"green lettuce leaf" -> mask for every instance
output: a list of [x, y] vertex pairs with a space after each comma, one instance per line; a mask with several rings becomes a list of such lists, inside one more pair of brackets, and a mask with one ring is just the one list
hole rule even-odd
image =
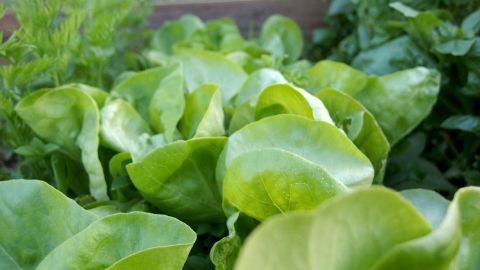
[[150, 124], [155, 132], [159, 133], [163, 133], [167, 141], [170, 142], [174, 140], [174, 135], [177, 131], [176, 127], [184, 112], [185, 105], [184, 90], [184, 78], [182, 69], [178, 68], [163, 78], [159, 88], [155, 92], [152, 97], [149, 107], [149, 112]]
[[201, 85], [205, 83], [212, 83], [217, 84], [220, 88], [223, 105], [227, 105], [230, 99], [238, 93], [247, 76], [244, 70], [239, 66], [222, 55], [217, 53], [199, 50], [187, 49], [179, 49], [173, 56], [172, 61], [180, 63], [183, 69], [188, 92], [191, 93]]
[[225, 134], [224, 123], [224, 114], [221, 101], [220, 90], [218, 86], [214, 84], [203, 84], [190, 94], [187, 97], [185, 111], [182, 119], [180, 123], [180, 130], [184, 138], [187, 139], [195, 137], [204, 137], [221, 136]]
[[230, 122], [229, 132], [231, 134], [251, 122], [270, 116], [281, 114], [294, 114], [303, 116], [313, 120], [324, 121], [328, 123], [333, 124], [328, 112], [321, 100], [302, 89], [286, 83], [284, 84], [273, 84], [264, 88], [258, 95], [253, 96], [235, 109]]
[[216, 46], [219, 51], [223, 52], [227, 52], [239, 50], [243, 49], [244, 45], [244, 40], [234, 20], [230, 18], [226, 17], [207, 22], [205, 26], [210, 39]]
[[274, 84], [287, 83], [287, 81], [284, 77], [279, 71], [272, 69], [267, 68], [263, 68], [256, 71], [250, 74], [242, 86], [238, 94], [234, 99], [234, 105], [239, 106], [249, 100], [253, 100], [251, 101], [256, 104], [256, 100], [259, 94], [267, 87]]
[[218, 186], [224, 191], [224, 201], [233, 205], [245, 213], [258, 219], [263, 220], [269, 216], [281, 212], [299, 209], [309, 209], [315, 206], [325, 199], [343, 191], [348, 187], [370, 186], [373, 176], [373, 169], [371, 163], [339, 129], [332, 125], [325, 122], [319, 122], [295, 115], [277, 115], [251, 123], [230, 136], [226, 145], [219, 159], [216, 170]]
[[266, 117], [278, 114], [294, 114], [303, 116], [313, 120], [324, 121], [328, 123], [333, 124], [332, 120], [327, 109], [322, 102], [322, 101], [304, 90], [288, 84], [275, 84], [277, 85], [272, 85], [264, 89], [259, 96], [255, 108], [255, 116], [256, 120]]
[[375, 170], [375, 175], [373, 183], [378, 184], [382, 183], [386, 165], [387, 158], [390, 147], [388, 141], [382, 131], [372, 114], [357, 101], [351, 97], [341, 92], [331, 89], [324, 89], [316, 95], [323, 103], [328, 110], [337, 127], [341, 128], [361, 151], [369, 158], [373, 165]]
[[221, 196], [215, 181], [215, 166], [226, 139], [221, 137], [213, 138], [206, 137], [183, 141], [178, 141], [158, 148], [146, 155], [141, 161], [133, 163], [127, 165], [127, 171], [133, 183], [146, 199], [164, 212], [168, 214], [190, 222], [215, 221], [222, 221], [224, 217], [221, 205]]
[[323, 167], [285, 150], [270, 148], [260, 150], [247, 152], [240, 155], [232, 161], [226, 173], [223, 183], [223, 196], [226, 201], [246, 214], [259, 220], [264, 220], [273, 215], [286, 213], [290, 211], [309, 210], [314, 208], [327, 199], [336, 195], [347, 191], [347, 186], [333, 178]]
[[164, 133], [167, 140], [172, 141], [176, 126], [183, 113], [184, 107], [184, 98], [182, 69], [177, 65], [170, 65], [170, 66], [155, 68], [135, 73], [117, 85], [112, 91], [112, 97], [126, 100], [143, 118], [155, 131]]
[[368, 76], [365, 74], [345, 64], [328, 60], [324, 60], [319, 62], [308, 71], [309, 78], [308, 89], [311, 92], [316, 93], [325, 88], [333, 88], [346, 93], [354, 97], [361, 91], [364, 89], [368, 81]]
[[95, 101], [98, 107], [98, 108], [102, 108], [106, 101], [108, 97], [108, 93], [101, 89], [87, 85], [78, 83], [74, 83], [69, 85], [63, 86], [66, 87], [70, 86], [76, 88], [92, 97]]
[[289, 63], [290, 63], [298, 59], [301, 55], [303, 51], [303, 36], [300, 27], [292, 20], [286, 17], [278, 15], [272, 15], [263, 24], [260, 35], [260, 40], [262, 47], [268, 50], [274, 55], [281, 57], [285, 57]]
[[428, 221], [432, 228], [436, 229], [439, 228], [447, 213], [448, 206], [450, 202], [434, 191], [422, 189], [411, 189], [407, 190], [404, 190], [400, 192], [401, 195], [412, 204], [413, 204], [422, 215]]
[[229, 134], [232, 134], [241, 128], [250, 123], [255, 121], [255, 106], [250, 101], [246, 101], [241, 105], [237, 107], [236, 108], [230, 120], [229, 127], [228, 132], [229, 130]]
[[210, 260], [215, 266], [215, 270], [229, 270], [233, 269], [235, 261], [237, 257], [243, 242], [245, 239], [258, 224], [259, 223], [249, 217], [238, 212], [234, 212], [229, 217], [226, 222], [228, 234], [213, 245], [210, 251]]
[[197, 17], [192, 15], [184, 15], [177, 20], [165, 22], [158, 30], [154, 32], [150, 45], [154, 49], [159, 51], [167, 55], [172, 55], [175, 45], [181, 42], [184, 42], [196, 34], [196, 33], [203, 34], [205, 33], [205, 26], [201, 20]]
[[227, 220], [227, 227], [229, 232], [228, 236], [225, 237], [215, 243], [212, 247], [210, 251], [210, 258], [215, 267], [216, 270], [223, 270], [232, 269], [236, 258], [239, 251], [242, 243], [240, 238], [237, 234], [235, 226], [240, 214], [241, 213], [237, 212], [231, 216]]
[[[35, 269], [42, 260], [58, 245], [83, 230], [98, 218], [96, 215], [92, 214], [43, 181], [29, 180], [0, 181], [0, 225], [2, 229], [0, 233], [1, 250], [0, 255], [0, 266], [4, 269]], [[6, 264], [10, 260], [12, 268], [6, 268]]]
[[108, 102], [101, 110], [101, 118], [100, 133], [103, 144], [118, 152], [130, 152], [135, 159], [139, 158], [142, 156], [153, 147], [150, 137], [152, 133], [148, 125], [129, 103], [121, 99]]
[[155, 269], [181, 269], [196, 238], [195, 233], [185, 224], [171, 217], [138, 212], [123, 214], [116, 214], [105, 217], [93, 223], [85, 229], [58, 246], [42, 260], [37, 269], [63, 269], [80, 267], [84, 269], [109, 269], [114, 270], [138, 268]]
[[461, 218], [460, 223], [462, 230], [462, 240], [460, 250], [456, 258], [455, 262], [459, 269], [465, 270], [470, 269], [476, 269], [480, 267], [480, 254], [477, 252], [480, 248], [480, 213], [480, 189], [477, 187], [468, 187], [458, 191], [453, 201], [457, 200], [459, 210]]
[[55, 89], [37, 91], [29, 95], [20, 101], [16, 107], [16, 111], [21, 118], [41, 137], [47, 141], [58, 145], [63, 152], [73, 159], [82, 162], [86, 171], [89, 176], [89, 185], [92, 196], [98, 200], [108, 200], [107, 187], [102, 166], [98, 157], [99, 133], [99, 123], [100, 119], [98, 107], [93, 98], [76, 88], [70, 87], [62, 87]]

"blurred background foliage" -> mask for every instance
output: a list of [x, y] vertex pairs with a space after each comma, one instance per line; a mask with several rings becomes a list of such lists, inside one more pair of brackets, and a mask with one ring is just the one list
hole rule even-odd
[[442, 75], [442, 87], [437, 103], [429, 117], [409, 136], [395, 146], [391, 152], [384, 184], [397, 189], [414, 188], [425, 188], [437, 190], [450, 197], [457, 188], [467, 185], [480, 185], [480, 25], [480, 0], [403, 0], [399, 1], [379, 0], [334, 0], [330, 4], [325, 20], [329, 27], [315, 30], [312, 43], [306, 55], [313, 61], [326, 58], [347, 63], [369, 74], [380, 75], [420, 65], [439, 70]]

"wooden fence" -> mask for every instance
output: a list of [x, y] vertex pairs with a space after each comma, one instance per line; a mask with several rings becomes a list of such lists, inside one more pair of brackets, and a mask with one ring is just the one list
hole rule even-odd
[[[281, 14], [292, 18], [300, 25], [306, 38], [310, 38], [313, 29], [324, 25], [323, 17], [325, 13], [328, 3], [324, 0], [202, 0], [198, 1], [188, 0], [157, 0], [155, 6], [154, 14], [150, 17], [150, 23], [153, 28], [157, 27], [167, 20], [173, 20], [185, 14], [194, 14], [205, 20], [228, 16], [234, 18], [243, 34], [248, 32], [249, 27], [253, 26], [254, 31], [257, 31], [263, 22], [269, 15], [276, 14]], [[4, 32], [4, 36], [8, 36], [18, 25], [13, 14], [7, 14], [0, 22], [0, 31]]]

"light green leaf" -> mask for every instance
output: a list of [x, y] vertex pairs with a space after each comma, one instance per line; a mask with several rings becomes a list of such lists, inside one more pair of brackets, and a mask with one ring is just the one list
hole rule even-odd
[[348, 193], [325, 202], [315, 211], [303, 213], [293, 213], [286, 216], [278, 216], [267, 221], [258, 228], [249, 236], [240, 253], [235, 269], [239, 270], [248, 269], [294, 269], [357, 270], [370, 269], [381, 256], [397, 245], [428, 234], [431, 230], [428, 224], [412, 206], [395, 193], [384, 188], [372, 188]]
[[269, 67], [271, 66], [271, 63], [266, 63], [265, 59], [270, 59], [271, 57], [272, 56], [268, 57], [266, 55], [262, 55], [262, 56], [263, 57], [259, 58], [254, 54], [250, 54], [244, 51], [235, 51], [225, 55], [226, 58], [240, 66], [244, 69], [244, 71], [250, 74], [262, 68]]
[[327, 269], [320, 266], [316, 267], [309, 264], [308, 254], [309, 232], [311, 228], [313, 220], [313, 215], [309, 212], [293, 212], [285, 216], [278, 216], [271, 218], [263, 224], [258, 227], [247, 239], [240, 251], [234, 269], [239, 270], [259, 269], [266, 270], [285, 270], [300, 269], [304, 270], [323, 269]]
[[101, 219], [93, 223], [87, 228], [56, 247], [40, 264], [37, 269], [70, 269], [74, 268], [91, 269], [131, 269], [130, 267], [149, 269], [181, 269], [196, 238], [195, 233], [185, 224], [171, 217], [138, 212], [134, 212], [126, 214], [115, 214]]
[[187, 89], [190, 94], [201, 85], [205, 83], [212, 83], [217, 84], [220, 88], [222, 103], [226, 105], [229, 100], [240, 91], [240, 89], [247, 77], [247, 76], [243, 69], [235, 63], [229, 60], [222, 55], [212, 52], [189, 49], [180, 49], [173, 57], [173, 61], [180, 62], [183, 68]]
[[242, 50], [244, 46], [244, 41], [242, 36], [234, 20], [230, 18], [226, 17], [207, 22], [206, 25], [207, 32], [209, 36], [211, 41], [216, 45], [217, 49], [223, 52], [227, 52], [231, 51]]
[[228, 234], [214, 244], [210, 251], [210, 260], [215, 266], [215, 270], [232, 270], [239, 252], [242, 244], [245, 239], [255, 228], [259, 223], [255, 220], [234, 210], [230, 215], [226, 222]]
[[262, 48], [264, 49], [279, 59], [279, 63], [280, 62], [287, 58], [287, 53], [281, 38], [279, 34], [275, 33], [273, 33], [266, 39], [262, 42]]
[[101, 112], [101, 119], [100, 132], [102, 143], [118, 152], [130, 152], [135, 159], [139, 158], [154, 147], [149, 142], [149, 138], [152, 134], [148, 125], [129, 103], [121, 99], [108, 102], [102, 109]]
[[[111, 95], [115, 98], [120, 98], [126, 100], [142, 116], [144, 120], [151, 124], [158, 132], [162, 126], [169, 134], [172, 133], [171, 126], [176, 125], [176, 121], [180, 118], [179, 111], [183, 110], [183, 101], [178, 84], [181, 77], [178, 65], [170, 65], [170, 66], [155, 68], [135, 73], [117, 85], [112, 91]], [[173, 121], [166, 124], [163, 122], [167, 118], [162, 118], [162, 114], [176, 105], [178, 108], [168, 112], [173, 118], [168, 117], [168, 121]], [[159, 98], [166, 97], [174, 97], [174, 104], [170, 104], [171, 100], [163, 100], [160, 102]], [[155, 119], [150, 119], [152, 114], [154, 115]], [[166, 89], [166, 87], [175, 87], [172, 89]], [[172, 93], [166, 93], [166, 91], [172, 91]], [[164, 124], [168, 127], [161, 125]]]
[[[292, 62], [296, 60], [301, 56], [303, 49], [303, 36], [300, 28], [294, 21], [286, 17], [278, 15], [273, 15], [266, 20], [261, 29], [260, 40], [264, 48], [268, 49], [272, 47], [272, 42], [281, 44], [282, 50], [280, 51], [272, 51], [273, 54], [280, 56], [286, 56], [287, 62]], [[282, 53], [279, 55], [276, 53]]]
[[164, 133], [165, 136], [168, 142], [174, 141], [174, 134], [176, 131], [176, 127], [183, 113], [185, 107], [184, 88], [184, 77], [181, 69], [177, 68], [165, 77], [162, 81], [159, 88], [155, 92], [152, 97], [149, 107], [149, 111], [150, 123], [154, 131], [158, 133]]
[[0, 266], [11, 265], [16, 265], [16, 268], [1, 268], [5, 269], [35, 269], [44, 257], [60, 244], [85, 228], [98, 217], [88, 212], [54, 188], [42, 181], [32, 180], [10, 180], [0, 182], [0, 237]]
[[279, 114], [294, 114], [303, 116], [313, 120], [324, 121], [333, 125], [333, 122], [327, 110], [322, 102], [317, 98], [304, 90], [289, 84], [276, 84], [268, 87], [262, 91], [258, 98], [255, 109], [255, 117], [257, 120], [268, 116]]
[[210, 251], [210, 259], [215, 266], [215, 270], [228, 270], [233, 269], [233, 265], [240, 249], [242, 241], [236, 231], [235, 225], [239, 218], [240, 214], [239, 212], [236, 212], [227, 219], [227, 227], [229, 232], [228, 236], [225, 237], [216, 242], [212, 247]]
[[430, 190], [418, 189], [411, 189], [407, 190], [404, 190], [400, 192], [402, 196], [416, 207], [418, 211], [422, 214], [433, 228], [435, 229], [439, 228], [446, 215], [449, 201], [444, 198], [436, 192]]
[[116, 76], [114, 81], [113, 83], [113, 87], [114, 87], [123, 82], [132, 76], [136, 74], [136, 72], [134, 71], [123, 71], [123, 72]]
[[369, 158], [373, 165], [375, 170], [375, 176], [373, 182], [377, 184], [382, 183], [385, 170], [388, 153], [390, 148], [389, 144], [380, 127], [373, 116], [358, 102], [351, 97], [341, 92], [331, 89], [324, 89], [316, 95], [323, 103], [330, 113], [330, 115], [337, 126], [345, 131], [349, 137], [359, 149]]
[[280, 67], [280, 69], [283, 75], [290, 83], [297, 86], [302, 88], [306, 88], [308, 83], [308, 78], [307, 74], [310, 69], [311, 69], [312, 65], [313, 64], [309, 61], [304, 59], [303, 60], [299, 60], [287, 65]]
[[349, 187], [369, 186], [373, 178], [373, 169], [371, 163], [339, 129], [332, 125], [321, 121], [315, 121], [296, 115], [275, 115], [250, 124], [231, 135], [219, 159], [217, 167], [217, 183], [221, 187], [226, 174], [235, 159], [245, 153], [267, 149], [281, 149], [320, 166], [334, 179]]
[[185, 112], [180, 123], [180, 130], [184, 138], [187, 139], [194, 137], [202, 137], [221, 136], [225, 134], [224, 123], [224, 114], [221, 101], [220, 91], [218, 86], [214, 84], [203, 84], [190, 94], [187, 96]]
[[354, 96], [364, 89], [368, 81], [368, 76], [361, 72], [345, 64], [328, 60], [324, 60], [319, 62], [311, 68], [308, 72], [310, 79], [308, 85], [308, 90], [311, 92], [316, 93], [320, 90], [326, 88], [332, 88], [340, 90], [352, 96]]
[[127, 165], [127, 171], [134, 184], [147, 200], [166, 213], [187, 221], [220, 221], [224, 218], [221, 206], [221, 196], [215, 182], [215, 166], [226, 139], [219, 137], [217, 138], [201, 138], [184, 141], [179, 141], [157, 148], [146, 156], [141, 161]]
[[132, 162], [132, 158], [130, 153], [126, 152], [122, 152], [115, 155], [110, 159], [108, 166], [110, 174], [112, 177], [111, 190], [113, 199], [118, 195], [117, 192], [120, 193], [122, 189], [127, 188], [133, 185], [130, 180], [128, 174], [126, 170], [126, 165]]
[[78, 83], [73, 83], [75, 84], [66, 85], [67, 88], [72, 87], [76, 88], [92, 97], [95, 101], [98, 107], [98, 108], [102, 108], [108, 96], [107, 92], [101, 89], [87, 85]]
[[152, 48], [161, 52], [168, 55], [172, 54], [174, 46], [178, 43], [185, 40], [189, 37], [196, 32], [205, 32], [205, 27], [202, 21], [198, 17], [191, 15], [185, 15], [174, 21], [168, 21], [163, 24], [162, 27], [155, 32], [152, 37], [151, 44]]
[[236, 108], [230, 120], [229, 127], [229, 134], [232, 134], [241, 128], [250, 123], [255, 121], [255, 106], [251, 104], [254, 103], [248, 100]]
[[262, 68], [249, 75], [238, 94], [234, 99], [234, 105], [239, 106], [244, 103], [248, 100], [251, 100], [255, 104], [258, 96], [265, 88], [271, 85], [276, 84], [283, 83], [287, 83], [287, 81], [280, 72], [273, 69], [266, 68]]
[[108, 200], [107, 188], [102, 167], [97, 153], [98, 149], [99, 141], [98, 135], [100, 118], [98, 108], [93, 98], [76, 88], [70, 87], [62, 87], [57, 89], [37, 91], [29, 95], [20, 101], [16, 108], [18, 115], [41, 137], [47, 141], [58, 145], [62, 151], [75, 160], [81, 160], [89, 176], [89, 185], [92, 196], [98, 200]]
[[327, 199], [347, 190], [346, 186], [332, 177], [320, 166], [295, 154], [276, 148], [266, 148], [259, 150], [246, 152], [234, 159], [228, 168], [223, 183], [223, 190], [224, 200], [246, 214], [259, 220], [264, 220], [271, 216], [292, 211], [309, 210], [314, 208]]
[[460, 270], [476, 269], [480, 268], [480, 255], [478, 252], [480, 249], [480, 188], [476, 187], [467, 187], [458, 191], [454, 198], [454, 202], [457, 201], [461, 219], [460, 220], [462, 231], [462, 241], [460, 251], [456, 258], [455, 263]]

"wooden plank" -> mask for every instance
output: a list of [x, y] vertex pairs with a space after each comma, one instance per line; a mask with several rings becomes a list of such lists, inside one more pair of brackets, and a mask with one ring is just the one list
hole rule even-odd
[[5, 38], [10, 36], [14, 30], [15, 29], [18, 27], [18, 24], [15, 18], [15, 15], [11, 13], [6, 13], [4, 17], [1, 19], [0, 20], [0, 32], [3, 32], [3, 37]]
[[[252, 25], [254, 30], [257, 34], [265, 18], [273, 14], [281, 14], [292, 18], [299, 24], [306, 38], [310, 38], [313, 29], [324, 25], [323, 17], [328, 5], [326, 1], [318, 0], [256, 0], [204, 0], [202, 1], [184, 0], [180, 2], [170, 3], [174, 0], [157, 0], [155, 6], [154, 12], [150, 18], [150, 27], [156, 28], [166, 21], [176, 19], [185, 14], [194, 14], [204, 20], [209, 20], [222, 17], [231, 17], [236, 21], [242, 33], [246, 36]], [[0, 31], [4, 32], [4, 36], [9, 36], [14, 29], [18, 27], [15, 16], [7, 13], [5, 17], [0, 20]]]

